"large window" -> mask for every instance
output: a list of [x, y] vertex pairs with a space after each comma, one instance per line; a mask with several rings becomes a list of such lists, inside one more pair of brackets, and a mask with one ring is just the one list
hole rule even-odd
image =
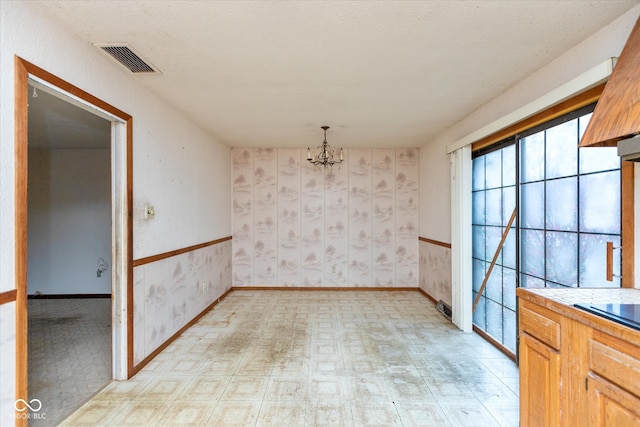
[[516, 287], [620, 287], [620, 251], [614, 251], [614, 281], [606, 281], [607, 242], [612, 242], [614, 247], [620, 248], [621, 226], [620, 196], [621, 192], [620, 161], [614, 148], [578, 148], [578, 142], [591, 116], [593, 105], [511, 138], [473, 155], [473, 296], [474, 302], [515, 208], [517, 218], [500, 251], [473, 316], [474, 324], [511, 352], [516, 353]]
[[579, 117], [524, 136], [520, 139], [520, 232], [521, 264], [520, 287], [619, 287], [620, 251], [614, 251], [614, 281], [606, 281], [606, 241], [612, 241], [615, 248], [620, 246], [620, 161], [615, 148], [578, 148], [577, 144], [592, 114], [586, 114]]
[[[472, 246], [473, 266], [473, 300], [475, 301], [491, 262], [506, 230], [506, 226], [516, 206], [516, 145], [512, 143], [506, 147], [497, 149], [487, 154], [476, 157], [473, 162], [473, 205], [472, 222], [473, 242]], [[516, 331], [516, 299], [515, 295], [517, 271], [515, 237], [513, 228], [508, 234], [474, 312], [473, 321], [475, 325], [490, 335], [511, 352], [515, 353]]]

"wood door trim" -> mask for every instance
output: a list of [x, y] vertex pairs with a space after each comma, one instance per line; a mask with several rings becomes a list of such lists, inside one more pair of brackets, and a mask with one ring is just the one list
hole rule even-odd
[[[126, 126], [126, 200], [127, 218], [126, 223], [127, 245], [126, 249], [127, 267], [126, 279], [128, 320], [127, 324], [128, 358], [128, 372], [132, 371], [133, 351], [133, 316], [132, 312], [133, 302], [133, 216], [132, 178], [133, 174], [132, 150], [132, 116], [49, 72], [15, 55], [14, 60], [14, 133], [15, 191], [15, 269], [16, 291], [16, 397], [27, 399], [28, 394], [27, 311], [27, 271], [28, 265], [27, 242], [27, 213], [28, 201], [27, 197], [28, 149], [28, 82], [30, 74], [76, 97], [105, 111], [123, 121]], [[26, 425], [26, 420], [17, 419], [16, 425]]]
[[16, 301], [17, 297], [17, 288], [12, 290], [0, 293], [0, 305]]
[[[28, 325], [27, 316], [27, 173], [28, 159], [27, 155], [28, 131], [28, 77], [29, 73], [27, 63], [16, 56], [14, 63], [15, 84], [14, 91], [14, 151], [15, 173], [15, 273], [16, 293], [16, 371], [15, 398], [28, 399], [28, 357], [27, 348], [28, 342], [27, 329]], [[28, 424], [27, 420], [16, 417], [16, 426], [24, 426]]]
[[622, 161], [621, 168], [621, 266], [621, 287], [626, 288], [633, 288], [635, 280], [635, 268], [634, 261], [635, 257], [634, 236], [634, 170], [634, 162]]

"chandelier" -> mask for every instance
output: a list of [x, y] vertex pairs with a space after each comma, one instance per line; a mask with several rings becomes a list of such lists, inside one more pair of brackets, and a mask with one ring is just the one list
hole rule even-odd
[[339, 159], [334, 160], [335, 150], [331, 148], [327, 142], [326, 137], [326, 132], [329, 126], [323, 126], [321, 127], [324, 131], [324, 140], [321, 146], [316, 147], [320, 150], [318, 154], [312, 155], [310, 150], [308, 147], [308, 153], [307, 160], [315, 166], [322, 165], [326, 168], [327, 166], [331, 166], [342, 163], [343, 159], [343, 151], [341, 147], [339, 154]]

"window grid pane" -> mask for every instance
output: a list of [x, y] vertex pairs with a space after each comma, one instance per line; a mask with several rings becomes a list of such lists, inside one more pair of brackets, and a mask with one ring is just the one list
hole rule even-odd
[[[609, 233], [608, 242], [620, 238], [620, 163], [614, 149], [578, 149], [578, 142], [592, 114], [588, 113], [580, 117], [543, 130], [519, 140], [521, 157], [520, 208], [519, 216], [522, 222], [519, 245], [521, 273], [519, 287], [541, 287], [619, 286], [619, 278], [606, 283], [604, 273], [606, 240], [590, 238], [588, 233]], [[524, 164], [527, 158], [539, 159], [544, 152], [545, 163], [533, 166]], [[616, 272], [620, 270], [620, 260], [618, 254], [614, 260]], [[530, 156], [534, 146], [536, 157]]]
[[[515, 290], [517, 286], [533, 288], [588, 287], [620, 287], [620, 277], [614, 277], [614, 282], [606, 282], [604, 277], [606, 242], [611, 241], [615, 247], [620, 247], [620, 161], [614, 148], [578, 148], [578, 143], [592, 114], [588, 112], [581, 116], [565, 121], [519, 139], [513, 144], [474, 158], [473, 163], [473, 294], [474, 302], [515, 204], [519, 201], [518, 214], [490, 276], [473, 317], [473, 323], [511, 351], [516, 352], [517, 323]], [[614, 251], [614, 275], [620, 275], [620, 251]]]
[[[473, 297], [475, 301], [492, 259], [506, 229], [506, 225], [515, 207], [516, 199], [516, 174], [515, 143], [499, 150], [494, 151], [473, 160], [473, 179], [481, 181], [472, 185], [472, 239]], [[507, 348], [513, 351], [516, 347], [515, 300], [516, 277], [515, 270], [516, 258], [515, 229], [512, 228], [502, 249], [497, 257], [497, 261], [488, 279], [473, 316], [473, 323]]]

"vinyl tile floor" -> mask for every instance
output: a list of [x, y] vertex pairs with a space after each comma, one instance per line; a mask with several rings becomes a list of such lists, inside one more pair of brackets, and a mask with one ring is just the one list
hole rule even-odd
[[63, 426], [202, 426], [518, 426], [518, 368], [513, 362], [476, 334], [461, 332], [435, 308], [432, 302], [416, 291], [323, 291], [235, 290], [129, 380], [112, 382], [63, 422]]

